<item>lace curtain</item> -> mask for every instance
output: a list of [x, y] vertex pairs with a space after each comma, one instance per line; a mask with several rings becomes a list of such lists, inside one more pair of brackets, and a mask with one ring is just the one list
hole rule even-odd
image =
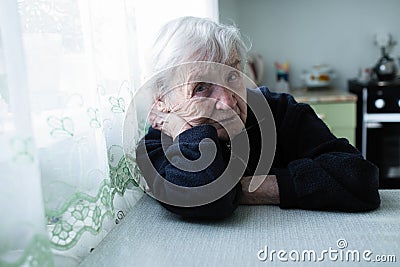
[[[182, 0], [161, 1], [93, 0], [1, 0], [0, 5], [0, 209], [2, 216], [0, 223], [0, 266], [75, 266], [122, 220], [143, 194], [137, 183], [140, 179], [140, 173], [135, 163], [134, 151], [124, 151], [122, 140], [124, 119], [129, 105], [140, 85], [146, 43], [157, 26], [174, 17], [188, 15], [217, 17], [217, 0], [198, 1], [195, 5]], [[146, 126], [144, 113], [129, 117], [134, 143], [145, 134]], [[151, 18], [156, 2], [171, 10], [167, 15], [155, 17], [154, 24]], [[150, 24], [154, 28], [145, 28]]]

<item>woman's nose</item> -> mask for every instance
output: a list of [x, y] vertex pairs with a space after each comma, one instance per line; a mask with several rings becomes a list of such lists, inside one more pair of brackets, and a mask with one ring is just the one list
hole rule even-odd
[[237, 103], [236, 96], [235, 98], [234, 94], [235, 93], [230, 90], [216, 85], [213, 91], [213, 96], [217, 101], [216, 105], [216, 109], [224, 110], [231, 109], [235, 107]]

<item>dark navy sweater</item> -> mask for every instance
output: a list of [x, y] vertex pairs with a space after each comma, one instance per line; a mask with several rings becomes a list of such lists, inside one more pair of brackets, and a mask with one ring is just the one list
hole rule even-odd
[[[265, 97], [271, 109], [276, 128], [276, 148], [274, 160], [268, 173], [256, 173], [260, 174], [275, 174], [278, 182], [281, 208], [294, 208], [320, 210], [335, 210], [351, 212], [372, 210], [380, 206], [380, 199], [378, 191], [378, 170], [376, 166], [364, 159], [358, 150], [351, 145], [343, 138], [336, 138], [318, 117], [309, 105], [302, 103], [297, 103], [291, 95], [271, 92], [265, 87], [252, 90], [248, 90], [248, 101], [256, 101], [258, 96]], [[156, 174], [146, 171], [146, 164], [152, 164], [159, 174], [167, 180], [177, 185], [191, 187], [207, 184], [219, 177], [226, 167], [230, 152], [227, 143], [218, 139], [216, 129], [209, 125], [201, 125], [192, 128], [180, 134], [179, 142], [152, 128], [139, 144], [137, 150], [137, 162], [145, 178]], [[160, 202], [167, 209], [184, 217], [207, 218], [223, 218], [232, 214], [236, 208], [241, 194], [241, 187], [240, 182], [225, 195], [212, 203], [195, 207], [182, 207], [174, 206]], [[205, 138], [210, 138], [217, 146], [217, 154], [210, 166], [200, 172], [190, 172], [181, 170], [177, 168], [167, 160], [161, 145], [161, 135], [164, 135], [168, 147], [166, 151], [174, 160], [179, 161], [178, 153], [179, 149], [188, 160], [196, 160], [200, 155], [198, 144]], [[261, 122], [257, 121], [252, 110], [248, 108], [248, 116], [246, 122], [246, 127], [250, 143], [250, 155], [244, 176], [253, 175], [260, 158], [260, 126]], [[147, 153], [150, 163], [143, 154]]]

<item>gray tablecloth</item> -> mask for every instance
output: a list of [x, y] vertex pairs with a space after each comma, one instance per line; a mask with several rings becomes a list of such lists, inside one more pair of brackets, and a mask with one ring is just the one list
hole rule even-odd
[[[81, 264], [81, 266], [237, 266], [273, 266], [277, 265], [294, 266], [310, 266], [316, 261], [325, 266], [400, 266], [400, 190], [381, 190], [382, 205], [377, 211], [362, 213], [350, 213], [295, 210], [283, 210], [276, 206], [240, 206], [232, 217], [222, 221], [199, 221], [182, 220], [164, 209], [152, 198], [145, 195], [123, 220]], [[395, 263], [379, 263], [375, 260], [393, 261], [396, 256]]]

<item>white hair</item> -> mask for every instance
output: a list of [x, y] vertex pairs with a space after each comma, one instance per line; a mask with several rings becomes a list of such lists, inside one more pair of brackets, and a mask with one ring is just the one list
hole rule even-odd
[[161, 28], [152, 48], [150, 60], [150, 69], [153, 74], [181, 63], [197, 61], [210, 61], [224, 64], [228, 64], [230, 60], [239, 59], [242, 72], [246, 63], [248, 48], [243, 41], [238, 28], [232, 25], [226, 25], [218, 23], [206, 18], [188, 17], [175, 19], [167, 23]]

